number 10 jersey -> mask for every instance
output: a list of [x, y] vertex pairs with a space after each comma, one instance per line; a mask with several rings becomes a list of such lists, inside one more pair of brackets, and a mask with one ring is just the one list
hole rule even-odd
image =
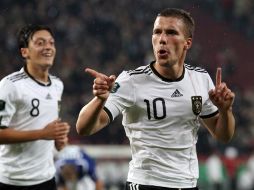
[[207, 118], [218, 114], [217, 107], [213, 105], [208, 96], [208, 91], [215, 87], [208, 73], [203, 69], [185, 64], [182, 76], [176, 80], [170, 80], [163, 77], [156, 71], [152, 64], [140, 67], [131, 71], [124, 71], [118, 77], [104, 108], [111, 120], [121, 113], [123, 114], [123, 125], [131, 146], [132, 158], [128, 175], [128, 181], [139, 184], [181, 188], [190, 187], [194, 187], [197, 185], [198, 171], [198, 164], [196, 152], [197, 133], [199, 126], [199, 117]]

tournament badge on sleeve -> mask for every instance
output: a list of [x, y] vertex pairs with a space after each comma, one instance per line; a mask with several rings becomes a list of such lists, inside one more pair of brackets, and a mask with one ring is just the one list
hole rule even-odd
[[193, 113], [197, 116], [201, 113], [202, 107], [202, 96], [193, 96], [191, 97], [192, 103], [192, 109]]
[[112, 89], [111, 88], [111, 93], [116, 93], [117, 91], [120, 87], [119, 83], [117, 82], [115, 82], [115, 83]]

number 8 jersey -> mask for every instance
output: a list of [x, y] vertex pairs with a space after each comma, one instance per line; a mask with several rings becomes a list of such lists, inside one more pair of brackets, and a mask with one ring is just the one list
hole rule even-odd
[[[4, 130], [3, 128], [10, 128], [21, 131], [36, 130], [46, 127], [46, 125], [59, 117], [59, 103], [60, 103], [63, 90], [63, 83], [57, 78], [50, 75], [48, 84], [43, 84], [37, 81], [25, 71], [23, 67], [20, 71], [12, 73], [1, 80], [0, 85], [0, 127]], [[29, 142], [12, 144], [6, 144], [0, 145], [0, 181], [7, 184], [20, 185], [29, 185], [38, 184], [54, 177], [55, 171], [53, 159], [54, 144], [54, 140], [38, 140]]]
[[198, 171], [198, 162], [196, 152], [197, 133], [199, 125], [199, 117], [203, 118], [215, 116], [218, 112], [216, 108], [209, 99], [208, 91], [214, 87], [212, 80], [205, 70], [185, 64], [182, 76], [176, 80], [170, 80], [163, 77], [156, 71], [152, 64], [140, 67], [135, 70], [122, 72], [118, 77], [104, 108], [111, 120], [121, 113], [123, 114], [123, 125], [131, 146], [132, 158], [128, 175], [128, 181], [139, 184], [169, 187], [194, 187], [197, 185]]

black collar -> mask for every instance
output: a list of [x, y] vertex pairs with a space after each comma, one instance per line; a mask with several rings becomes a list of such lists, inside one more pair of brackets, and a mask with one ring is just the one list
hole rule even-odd
[[152, 69], [153, 73], [164, 81], [169, 82], [176, 82], [181, 81], [184, 77], [185, 72], [185, 68], [183, 65], [183, 72], [181, 76], [179, 78], [175, 79], [170, 79], [163, 77], [165, 76], [160, 75], [158, 71], [154, 68], [155, 61], [152, 61], [150, 64], [150, 68]]
[[28, 72], [27, 67], [25, 64], [24, 69], [24, 70], [29, 77], [38, 84], [42, 86], [50, 86], [52, 82], [51, 81], [50, 77], [48, 76], [49, 83], [47, 84], [45, 84], [37, 80]]

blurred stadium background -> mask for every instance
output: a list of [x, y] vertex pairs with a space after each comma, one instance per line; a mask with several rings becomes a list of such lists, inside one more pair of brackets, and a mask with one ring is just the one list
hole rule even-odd
[[[97, 160], [99, 176], [103, 179], [108, 190], [122, 190], [126, 178], [130, 157], [127, 139], [119, 118], [112, 124], [98, 133], [90, 137], [81, 137], [76, 134], [75, 123], [80, 108], [93, 97], [91, 91], [93, 79], [84, 73], [84, 68], [90, 67], [108, 74], [119, 74], [123, 69], [128, 70], [147, 63], [153, 59], [151, 41], [151, 37], [154, 18], [161, 9], [168, 7], [174, 7], [183, 8], [191, 12], [196, 22], [196, 31], [194, 37], [194, 43], [186, 62], [206, 68], [213, 78], [217, 66], [221, 66], [223, 70], [223, 79], [236, 94], [234, 108], [236, 119], [236, 133], [231, 143], [226, 145], [214, 141], [209, 135], [205, 129], [200, 129], [197, 148], [200, 161], [200, 178], [199, 183], [202, 190], [219, 190], [218, 184], [222, 184], [221, 190], [253, 190], [254, 174], [254, 83], [253, 77], [254, 73], [253, 59], [254, 45], [254, 0], [112, 0], [108, 1], [98, 0], [47, 0], [41, 1], [37, 0], [0, 0], [0, 56], [1, 60], [0, 79], [6, 75], [21, 68], [23, 63], [19, 57], [16, 42], [16, 35], [19, 28], [27, 23], [43, 23], [51, 26], [56, 36], [57, 52], [57, 58], [51, 72], [62, 78], [65, 84], [65, 91], [63, 96], [61, 118], [71, 123], [70, 143], [79, 145], [87, 151]], [[210, 167], [219, 169], [213, 171]]]

